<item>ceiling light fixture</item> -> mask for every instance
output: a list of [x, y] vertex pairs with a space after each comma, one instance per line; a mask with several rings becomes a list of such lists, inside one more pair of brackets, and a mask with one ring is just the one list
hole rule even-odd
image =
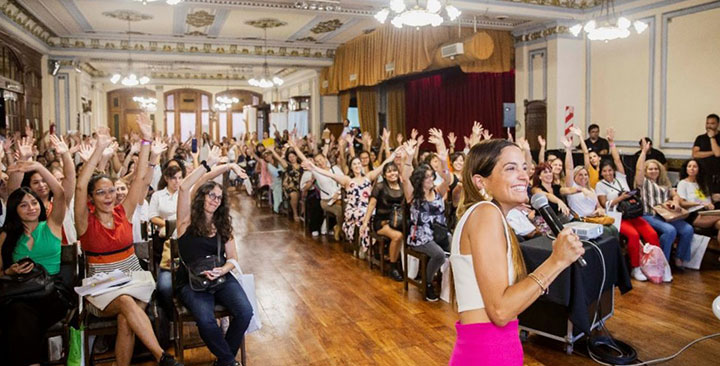
[[157, 109], [157, 104], [158, 100], [155, 98], [151, 97], [135, 96], [134, 98], [133, 96], [133, 101], [139, 104], [140, 108], [146, 111], [151, 113], [156, 111]]
[[239, 102], [239, 99], [236, 97], [231, 97], [229, 93], [229, 79], [231, 70], [229, 70], [226, 76], [226, 88], [225, 95], [219, 95], [215, 97], [215, 101], [214, 108], [218, 111], [226, 111], [232, 108], [232, 105]]
[[276, 76], [271, 77], [269, 70], [267, 59], [267, 27], [263, 27], [264, 31], [264, 53], [263, 74], [259, 78], [255, 77], [251, 78], [248, 82], [250, 85], [258, 87], [265, 89], [280, 86], [284, 83], [284, 80]]
[[593, 19], [585, 23], [584, 25], [579, 23], [574, 25], [569, 28], [570, 33], [577, 37], [584, 30], [589, 40], [600, 40], [606, 42], [611, 40], [627, 38], [631, 34], [630, 27], [632, 26], [638, 35], [648, 29], [648, 24], [638, 20], [631, 22], [627, 17], [617, 17], [615, 13], [614, 0], [604, 0], [601, 4], [600, 14], [597, 20]]
[[447, 1], [435, 0], [430, 0], [424, 1], [425, 8], [421, 7], [420, 0], [416, 0], [414, 5], [410, 8], [407, 7], [404, 0], [391, 0], [388, 7], [382, 9], [375, 14], [375, 19], [384, 24], [387, 19], [392, 13], [396, 14], [391, 18], [391, 24], [398, 28], [405, 26], [410, 26], [418, 28], [429, 25], [435, 27], [441, 25], [445, 20], [442, 15], [443, 6], [447, 16], [450, 21], [454, 21], [461, 15], [461, 11]]
[[120, 83], [125, 86], [131, 86], [144, 85], [150, 82], [150, 78], [145, 75], [141, 75], [139, 78], [136, 74], [132, 69], [131, 46], [131, 21], [132, 20], [128, 19], [128, 55], [127, 70], [127, 74], [119, 73], [115, 73], [111, 76], [110, 81], [114, 84]]

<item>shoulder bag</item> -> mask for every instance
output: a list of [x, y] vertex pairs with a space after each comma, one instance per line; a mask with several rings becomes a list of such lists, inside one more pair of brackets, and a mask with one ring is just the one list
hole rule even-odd
[[180, 258], [187, 270], [188, 274], [188, 284], [193, 291], [202, 292], [213, 292], [226, 281], [224, 275], [213, 280], [211, 280], [203, 273], [207, 271], [211, 271], [215, 268], [221, 266], [221, 242], [220, 235], [216, 233], [217, 241], [217, 255], [208, 255], [202, 258], [198, 258], [188, 265], [182, 258]]
[[[628, 198], [618, 203], [617, 207], [618, 211], [622, 212], [622, 219], [630, 219], [640, 217], [642, 216], [644, 212], [642, 203], [639, 197], [635, 194]], [[602, 183], [616, 191], [621, 195], [624, 191], [621, 189], [619, 189], [603, 180]]]
[[37, 263], [33, 262], [34, 266], [32, 270], [28, 273], [22, 274], [6, 275], [0, 276], [0, 304], [4, 304], [16, 300], [34, 300], [41, 299], [49, 295], [55, 291], [54, 279], [49, 275], [44, 267]]

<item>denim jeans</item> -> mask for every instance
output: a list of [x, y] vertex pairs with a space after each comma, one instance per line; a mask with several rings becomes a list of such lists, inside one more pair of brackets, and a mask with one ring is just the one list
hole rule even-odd
[[683, 220], [676, 220], [672, 222], [668, 222], [656, 215], [644, 215], [643, 217], [656, 231], [659, 235], [660, 244], [668, 262], [670, 259], [672, 244], [678, 236], [678, 244], [676, 257], [684, 261], [690, 261], [691, 252], [691, 244], [694, 233], [692, 226]]
[[160, 269], [158, 273], [156, 286], [157, 292], [157, 298], [160, 306], [167, 315], [171, 317], [173, 313], [172, 294], [172, 279], [171, 272], [168, 270]]
[[[218, 366], [232, 365], [253, 315], [253, 309], [244, 291], [241, 286], [232, 275], [228, 274], [225, 282], [215, 293], [193, 291], [188, 285], [183, 286], [180, 291], [181, 300], [194, 316], [201, 337], [209, 349], [218, 359]], [[225, 337], [221, 328], [218, 324], [214, 315], [215, 302], [223, 305], [230, 311], [232, 318]]]

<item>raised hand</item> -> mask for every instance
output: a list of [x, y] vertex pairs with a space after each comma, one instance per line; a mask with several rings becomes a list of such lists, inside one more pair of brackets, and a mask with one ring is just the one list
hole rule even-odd
[[239, 165], [235, 164], [231, 164], [230, 167], [237, 176], [243, 179], [247, 179], [248, 177], [244, 169], [242, 169]]
[[83, 161], [84, 162], [90, 161], [89, 160], [92, 155], [94, 149], [91, 145], [85, 144], [80, 144], [78, 149], [79, 149], [77, 153]]
[[385, 128], [384, 127], [381, 136], [382, 141], [384, 142], [386, 146], [389, 144], [390, 132]]
[[110, 136], [110, 132], [109, 128], [105, 127], [101, 127], [96, 131], [97, 135], [97, 143], [99, 147], [104, 149], [105, 147], [109, 146], [112, 141], [112, 137]]
[[403, 144], [403, 147], [405, 151], [410, 157], [414, 156], [416, 148], [418, 146], [418, 142], [412, 139], [407, 141]]
[[69, 149], [63, 137], [57, 137], [56, 135], [52, 134], [49, 137], [50, 142], [54, 149], [57, 154], [61, 155], [69, 151]]
[[418, 136], [418, 132], [417, 129], [412, 128], [414, 129], [411, 130], [411, 134], [410, 139], [412, 140], [416, 140], [417, 136]]
[[528, 140], [522, 137], [519, 138], [517, 138], [516, 143], [521, 149], [525, 151], [529, 151], [530, 150], [530, 146]]
[[464, 143], [466, 147], [470, 148], [472, 147], [471, 140], [468, 136], [463, 136]]
[[608, 142], [611, 143], [614, 141], [615, 137], [615, 132], [614, 128], [611, 127], [607, 129], [606, 133]]
[[21, 173], [25, 173], [36, 170], [42, 167], [42, 165], [35, 161], [26, 161], [18, 160], [5, 171], [9, 174], [17, 172]]
[[577, 136], [582, 139], [583, 137], [582, 131], [579, 128], [575, 127], [571, 127], [570, 130], [570, 132], [576, 136]]
[[451, 146], [455, 146], [457, 139], [456, 134], [455, 136], [454, 132], [449, 132], [447, 136], [449, 142]]
[[571, 136], [566, 136], [566, 137], [561, 140], [561, 141], [563, 145], [567, 149], [572, 149], [573, 141]]
[[544, 138], [541, 136], [537, 136], [538, 142], [541, 147], [545, 147], [546, 146], [546, 142]]
[[165, 152], [168, 148], [167, 144], [162, 141], [161, 139], [157, 138], [152, 142], [151, 149], [151, 153], [154, 155], [160, 155]]
[[221, 153], [221, 151], [219, 147], [215, 146], [209, 151], [206, 161], [207, 165], [211, 167], [220, 161]]
[[429, 142], [434, 145], [444, 145], [443, 135], [441, 130], [434, 128], [432, 128], [428, 131], [429, 135], [428, 142]]
[[642, 138], [641, 141], [641, 150], [646, 153], [648, 153], [650, 149], [650, 145], [648, 141], [644, 138]]
[[22, 160], [29, 160], [32, 158], [33, 154], [34, 139], [31, 137], [24, 137], [15, 145], [19, 153], [19, 158]]
[[507, 137], [508, 135], [507, 139], [508, 141], [513, 142], [513, 137], [511, 131], [511, 129], [509, 128], [507, 128]]
[[146, 113], [140, 113], [137, 120], [142, 136], [142, 138], [149, 141], [153, 139], [152, 125], [151, 121]]
[[403, 135], [400, 133], [398, 133], [396, 137], [396, 141], [398, 146], [401, 146], [403, 143]]
[[130, 148], [130, 154], [132, 155], [137, 153], [141, 150], [141, 146], [140, 142], [133, 142]]
[[116, 142], [112, 142], [110, 145], [103, 150], [103, 157], [110, 157], [117, 151], [118, 147], [118, 143]]
[[482, 138], [485, 140], [489, 140], [491, 139], [493, 135], [488, 131], [490, 130], [483, 129], [482, 134]]
[[483, 130], [482, 124], [476, 121], [474, 121], [472, 129], [472, 134], [476, 136], [480, 136], [482, 134]]
[[34, 135], [32, 127], [30, 125], [26, 125], [25, 128], [25, 133], [26, 137], [32, 138]]
[[417, 140], [417, 145], [418, 147], [422, 145], [424, 141], [424, 137], [425, 136], [422, 135], [418, 136], [416, 142]]

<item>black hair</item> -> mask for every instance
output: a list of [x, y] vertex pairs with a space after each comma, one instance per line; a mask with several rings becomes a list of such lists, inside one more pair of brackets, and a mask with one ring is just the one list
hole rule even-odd
[[[356, 177], [355, 174], [352, 169], [352, 163], [356, 160], [360, 161], [360, 162], [362, 166], [362, 162], [359, 156], [360, 155], [357, 155], [353, 157], [348, 161], [348, 176], [349, 174], [350, 178], [354, 178]], [[361, 171], [361, 176], [364, 176], [364, 172]]]
[[599, 129], [599, 126], [596, 124], [595, 123], [591, 124], [588, 128], [588, 132], [589, 132], [594, 129], [596, 128]]
[[223, 244], [232, 238], [232, 229], [229, 211], [230, 207], [226, 190], [219, 184], [213, 181], [209, 181], [200, 186], [191, 201], [191, 212], [190, 223], [187, 230], [192, 236], [201, 237], [208, 237], [210, 234], [210, 228], [206, 221], [204, 205], [206, 196], [216, 187], [220, 188], [222, 192], [222, 201], [213, 214], [212, 221], [216, 230], [216, 235], [220, 235], [220, 239]]
[[[39, 174], [39, 172], [34, 170], [32, 171], [26, 172], [23, 177], [23, 179], [21, 183], [21, 187], [25, 187], [30, 188], [30, 185], [33, 175], [38, 174]], [[53, 195], [52, 191], [49, 191], [49, 195], [48, 198], [52, 200]]]
[[639, 145], [642, 146], [642, 144], [643, 140], [647, 141], [651, 146], [653, 143], [653, 142], [649, 137], [645, 137], [639, 140]]
[[690, 159], [684, 162], [679, 173], [680, 180], [686, 179], [688, 176], [687, 171], [687, 167], [692, 160], [698, 165], [698, 172], [696, 177], [696, 181], [700, 189], [708, 198], [711, 194], [707, 180], [702, 166], [698, 160], [694, 159]]
[[605, 158], [606, 159], [602, 159], [598, 167], [598, 172], [601, 173], [605, 166], [609, 166], [612, 168], [614, 172], [617, 171], [617, 168], [613, 160]]
[[176, 171], [171, 174], [169, 175], [167, 174], [168, 168], [171, 168], [170, 163], [174, 161], [174, 162], [178, 164], [179, 168], [182, 173], [182, 178], [186, 177], [187, 173], [183, 160], [177, 156], [172, 159], [168, 160], [167, 162], [162, 165], [162, 172], [161, 177], [158, 183], [157, 190], [161, 190], [167, 187], [167, 183], [164, 176], [174, 176], [178, 172]]
[[88, 183], [87, 189], [87, 193], [88, 197], [90, 197], [94, 194], [95, 186], [97, 182], [103, 179], [107, 179], [114, 183], [114, 181], [109, 175], [105, 174], [97, 174], [92, 176]]
[[14, 251], [17, 246], [17, 242], [24, 233], [25, 227], [17, 211], [18, 207], [25, 196], [30, 195], [39, 202], [40, 208], [40, 214], [38, 218], [38, 222], [46, 221], [47, 217], [46, 210], [42, 201], [37, 194], [27, 187], [21, 187], [12, 192], [8, 198], [5, 222], [3, 226], [0, 230], [6, 234], [6, 237], [2, 247], [1, 255], [4, 268], [9, 267], [13, 262], [12, 256]]
[[410, 182], [413, 188], [413, 202], [420, 204], [419, 203], [425, 200], [425, 193], [423, 188], [423, 184], [426, 177], [426, 171], [434, 172], [433, 168], [427, 163], [422, 163], [413, 171], [410, 177]]
[[711, 113], [713, 114], [709, 114], [706, 118], [706, 119], [710, 119], [711, 118], [715, 119], [715, 121], [720, 123], [720, 118], [717, 114]]

